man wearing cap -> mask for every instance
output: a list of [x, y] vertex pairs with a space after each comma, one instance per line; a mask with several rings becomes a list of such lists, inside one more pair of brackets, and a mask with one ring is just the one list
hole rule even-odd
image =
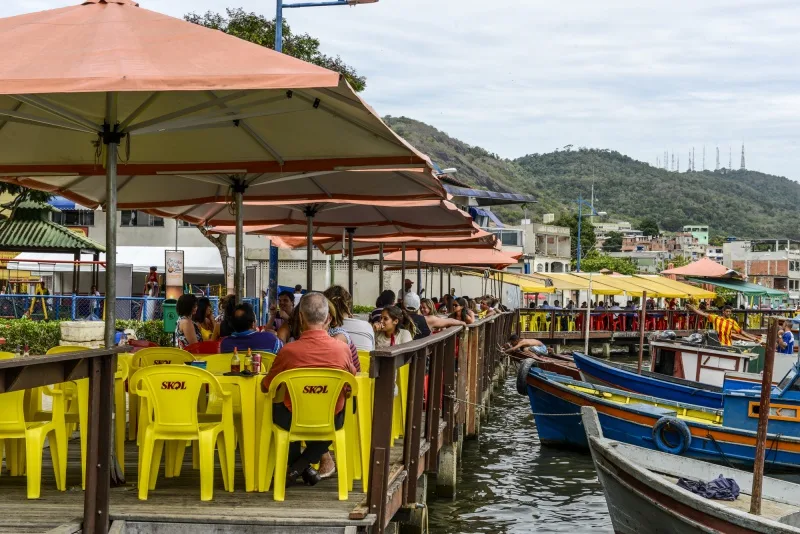
[[419, 295], [409, 291], [405, 293], [403, 300], [403, 306], [416, 326], [417, 335], [413, 339], [420, 339], [429, 336], [431, 333], [430, 329], [424, 316], [419, 314], [420, 300]]
[[398, 306], [403, 305], [404, 301], [404, 295], [412, 291], [413, 285], [413, 281], [409, 279], [405, 279], [404, 283], [404, 287], [398, 292]]

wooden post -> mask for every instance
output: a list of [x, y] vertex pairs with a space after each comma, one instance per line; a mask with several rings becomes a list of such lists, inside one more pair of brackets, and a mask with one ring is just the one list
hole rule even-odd
[[754, 465], [750, 513], [756, 515], [760, 515], [761, 509], [762, 490], [767, 436], [770, 411], [770, 401], [775, 352], [777, 343], [778, 319], [770, 316], [765, 359], [765, 363], [762, 378], [755, 460]]
[[639, 334], [639, 347], [638, 356], [637, 373], [641, 375], [643, 360], [643, 352], [645, 332], [646, 312], [646, 308], [647, 292], [644, 290], [642, 294], [640, 315]]
[[390, 518], [385, 518], [388, 487], [390, 472], [390, 453], [392, 445], [392, 429], [396, 365], [394, 357], [373, 358], [372, 366], [377, 368], [377, 374], [373, 404], [372, 454], [370, 463], [368, 504], [370, 513], [376, 515], [377, 519], [376, 530], [381, 533]]

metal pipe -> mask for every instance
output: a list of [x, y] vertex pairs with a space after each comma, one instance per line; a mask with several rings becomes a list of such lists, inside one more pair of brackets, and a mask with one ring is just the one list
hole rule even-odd
[[444, 290], [444, 269], [441, 267], [439, 267], [440, 278], [439, 283], [440, 281], [440, 287], [439, 296], [440, 300], [443, 300], [443, 298], [446, 293]]
[[589, 334], [591, 326], [592, 288], [592, 274], [589, 275], [588, 293], [586, 314], [585, 321], [585, 329], [584, 352], [587, 355], [589, 355]]
[[105, 307], [104, 341], [107, 348], [115, 345], [116, 331], [115, 327], [116, 311], [116, 281], [117, 191], [117, 159], [118, 145], [121, 139], [117, 131], [117, 93], [109, 92], [106, 97], [105, 131], [108, 135], [103, 140], [106, 145], [106, 248]]
[[348, 290], [352, 298], [354, 295], [354, 234], [357, 228], [346, 228], [348, 240]]
[[762, 490], [768, 425], [769, 421], [773, 371], [778, 332], [778, 319], [770, 316], [761, 388], [758, 425], [751, 497], [750, 514], [761, 515]]
[[282, 12], [283, 8], [283, 0], [277, 0], [276, 13], [275, 38], [274, 49], [278, 52], [282, 52], [282, 30], [283, 16]]
[[379, 294], [382, 294], [384, 290], [384, 244], [380, 242], [379, 247], [379, 263], [378, 268], [379, 274], [378, 272], [379, 278], [378, 282], [379, 290]]
[[234, 284], [234, 291], [238, 303], [244, 298], [244, 233], [243, 228], [244, 224], [243, 203], [243, 195], [246, 187], [242, 181], [238, 180], [234, 186], [235, 214], [235, 221], [236, 225], [235, 234], [235, 261]]
[[641, 374], [643, 362], [643, 353], [645, 332], [647, 292], [643, 291], [640, 306], [641, 304], [639, 331], [639, 347], [638, 356], [637, 373]]
[[417, 292], [419, 295], [422, 290], [422, 281], [421, 258], [421, 249], [416, 249], [417, 253]]
[[406, 247], [405, 243], [401, 243], [401, 286], [400, 293], [401, 294], [397, 295], [398, 302], [402, 302], [403, 294], [405, 291], [406, 264]]
[[583, 203], [582, 196], [579, 195], [579, 199], [578, 202], [579, 206], [578, 221], [577, 233], [576, 254], [576, 271], [579, 272], [581, 271], [581, 234], [582, 212], [582, 207]]
[[[452, 272], [452, 268], [448, 268], [448, 294], [449, 294], [451, 289], [453, 289], [452, 286], [452, 282], [451, 278]], [[455, 298], [455, 294], [451, 294], [451, 298]]]
[[74, 258], [75, 262], [73, 265], [73, 273], [72, 294], [75, 295], [79, 294], [79, 262], [81, 258], [80, 252], [74, 252]]
[[307, 278], [306, 287], [307, 291], [313, 291], [313, 220], [316, 212], [311, 208], [306, 208], [305, 213], [307, 220], [307, 248]]

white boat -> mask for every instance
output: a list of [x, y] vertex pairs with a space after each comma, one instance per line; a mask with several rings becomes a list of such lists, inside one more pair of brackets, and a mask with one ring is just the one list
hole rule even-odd
[[[757, 361], [759, 355], [741, 348], [693, 344], [681, 341], [659, 340], [654, 339], [649, 342], [651, 365], [651, 371], [679, 378], [694, 381], [722, 388], [726, 372], [734, 372], [743, 373], [756, 371], [750, 368], [750, 361]], [[787, 354], [788, 362], [783, 371], [784, 361], [777, 353], [774, 373], [775, 377], [783, 377], [788, 371], [795, 360], [792, 356]]]
[[[604, 492], [615, 532], [622, 534], [686, 534], [700, 532], [780, 534], [788, 533], [800, 534], [800, 485], [764, 476], [761, 515], [750, 514], [752, 473], [746, 472], [680, 456], [655, 451], [604, 438], [595, 409], [591, 407], [582, 407], [582, 419], [595, 467]], [[740, 487], [741, 493], [735, 501], [712, 500], [704, 498], [678, 486], [678, 478], [707, 481], [715, 479], [720, 475], [734, 479]]]

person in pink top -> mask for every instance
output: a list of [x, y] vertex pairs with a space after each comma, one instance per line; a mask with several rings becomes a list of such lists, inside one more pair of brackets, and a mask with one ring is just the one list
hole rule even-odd
[[[269, 372], [262, 382], [262, 391], [266, 393], [275, 377], [283, 371], [300, 368], [326, 368], [343, 370], [355, 375], [357, 371], [354, 367], [348, 345], [330, 336], [328, 331], [331, 320], [328, 300], [323, 294], [311, 292], [302, 297], [298, 306], [301, 334], [300, 339], [284, 346], [276, 358]], [[312, 486], [319, 482], [320, 474], [310, 465], [318, 462], [330, 445], [330, 440], [317, 442], [306, 442], [306, 449], [300, 452], [300, 442], [294, 442], [290, 445], [287, 484], [293, 484], [300, 476], [306, 484]], [[286, 430], [290, 429], [292, 417], [292, 405], [289, 396], [285, 394], [283, 403], [273, 404], [273, 422]], [[344, 421], [345, 394], [344, 390], [337, 401], [335, 424], [340, 429]]]

